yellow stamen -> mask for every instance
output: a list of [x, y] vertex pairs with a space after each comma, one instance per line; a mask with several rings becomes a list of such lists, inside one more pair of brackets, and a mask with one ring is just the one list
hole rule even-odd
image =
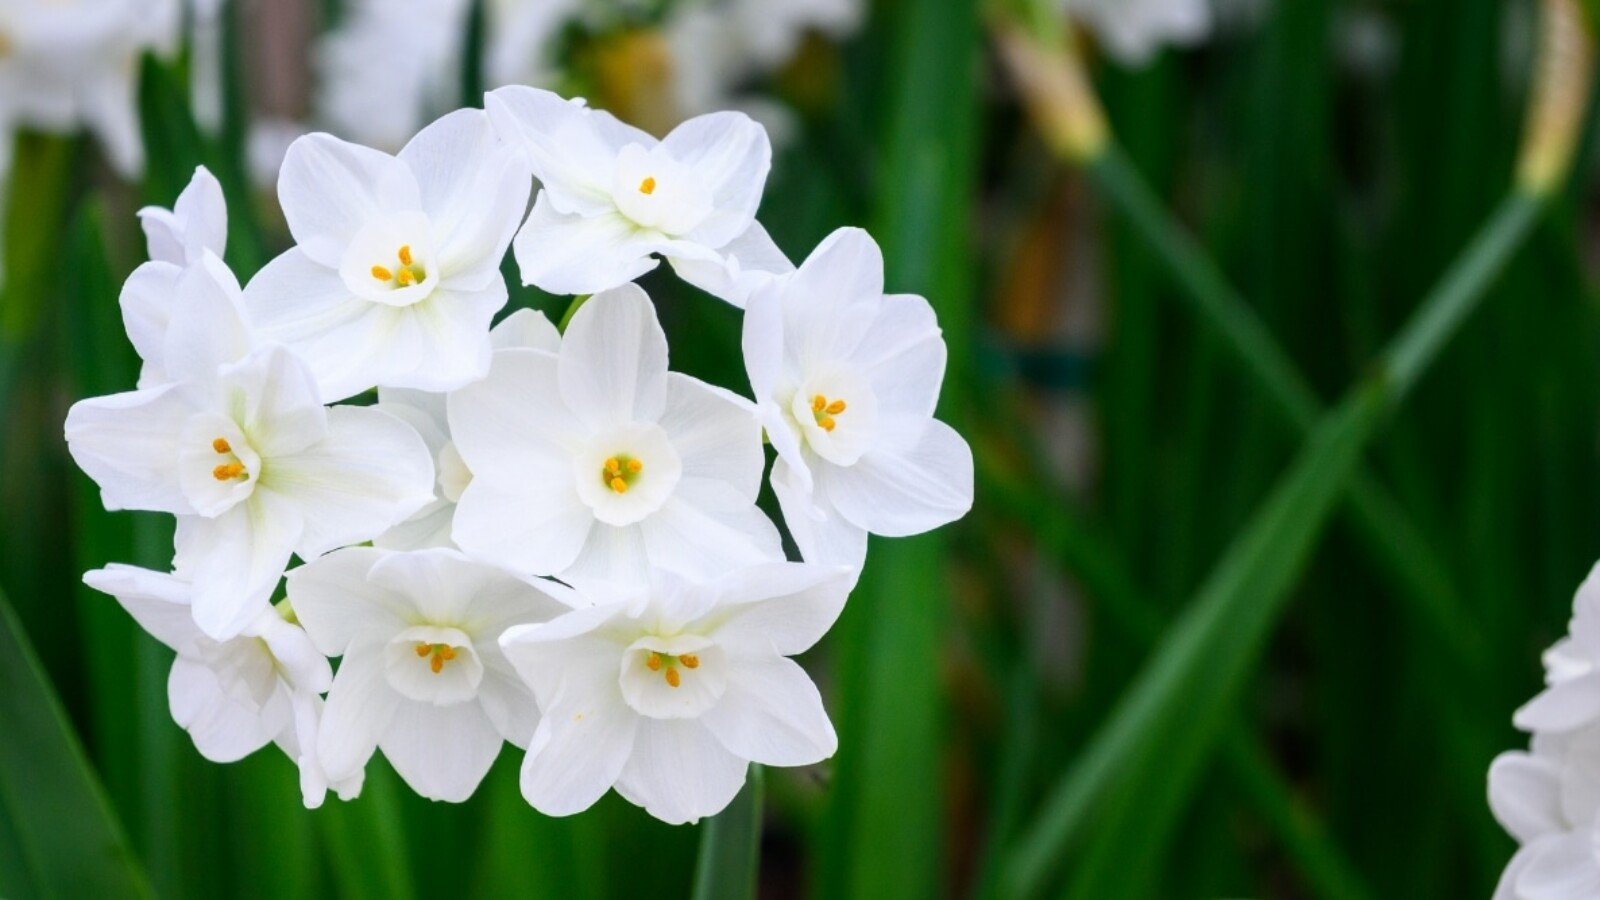
[[215, 452], [219, 454], [225, 454], [231, 452], [231, 446], [227, 440], [219, 436], [212, 442], [212, 446]]
[[621, 494], [626, 492], [628, 488], [626, 481], [619, 477], [610, 480], [609, 486], [614, 492]]
[[826, 406], [825, 411], [831, 415], [836, 415], [846, 411], [846, 403], [842, 400], [836, 400]]
[[213, 470], [213, 475], [216, 480], [221, 481], [226, 481], [237, 477], [244, 473], [245, 468], [243, 463], [233, 463], [216, 466]]
[[434, 655], [430, 662], [430, 668], [433, 673], [437, 674], [441, 672], [445, 661], [443, 655]]
[[671, 687], [676, 688], [680, 686], [681, 682], [681, 676], [676, 668], [668, 668], [664, 674], [665, 679]]
[[403, 266], [409, 266], [413, 265], [413, 256], [409, 245], [402, 245], [398, 252], [398, 256], [399, 260]]
[[695, 669], [699, 667], [699, 661], [697, 656], [693, 654], [683, 654], [679, 659], [686, 668]]
[[618, 459], [614, 457], [610, 457], [604, 462], [603, 467], [606, 472], [614, 476], [620, 474], [621, 465]]
[[639, 191], [646, 195], [652, 195], [656, 187], [656, 180], [652, 177], [647, 177], [640, 183]]
[[651, 652], [647, 658], [646, 663], [647, 667], [652, 671], [660, 671], [662, 667], [663, 663], [661, 655], [657, 652]]
[[415, 652], [418, 657], [427, 657], [431, 652], [431, 646], [425, 643], [419, 643], [414, 648]]
[[812, 409], [814, 413], [821, 413], [825, 411], [827, 404], [827, 400], [825, 396], [818, 394], [812, 398]]
[[372, 277], [380, 281], [387, 282], [394, 279], [394, 273], [390, 270], [380, 265], [375, 265], [370, 269]]
[[450, 646], [444, 646], [439, 649], [439, 654], [445, 661], [453, 660], [456, 656], [455, 648]]
[[626, 465], [629, 473], [636, 475], [642, 471], [642, 461], [635, 459], [630, 459]]
[[825, 431], [831, 433], [836, 427], [836, 423], [832, 418], [824, 417], [818, 420], [818, 425]]
[[397, 283], [402, 287], [408, 287], [414, 284], [417, 279], [410, 268], [402, 268], [399, 272], [396, 278]]

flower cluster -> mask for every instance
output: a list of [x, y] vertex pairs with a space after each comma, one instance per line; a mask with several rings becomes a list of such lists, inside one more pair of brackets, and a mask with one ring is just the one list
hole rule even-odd
[[1501, 878], [1494, 900], [1559, 900], [1600, 896], [1600, 567], [1598, 563], [1577, 591], [1569, 634], [1545, 652], [1546, 688], [1514, 715], [1517, 728], [1532, 733], [1531, 750], [1502, 753], [1492, 764], [1489, 775], [1489, 801], [1495, 816], [1521, 846]]
[[[64, 425], [72, 457], [99, 485], [106, 508], [168, 512], [177, 518], [171, 572], [112, 565], [85, 576], [178, 654], [170, 678], [171, 711], [206, 758], [231, 761], [274, 741], [299, 765], [306, 804], [359, 792], [366, 763], [379, 749], [411, 788], [433, 800], [466, 800], [507, 742], [526, 750], [521, 789], [531, 805], [555, 816], [584, 810], [611, 788], [666, 822], [686, 822], [720, 811], [741, 787], [748, 763], [795, 767], [829, 758], [838, 743], [816, 687], [796, 662], [835, 622], [865, 560], [867, 535], [914, 535], [962, 517], [972, 502], [972, 459], [965, 441], [934, 417], [947, 353], [933, 309], [923, 297], [885, 293], [882, 254], [865, 231], [840, 229], [795, 267], [755, 221], [772, 155], [764, 129], [738, 112], [692, 118], [660, 141], [580, 102], [522, 86], [489, 93], [485, 110], [458, 110], [425, 127], [395, 156], [314, 133], [291, 145], [277, 190], [295, 244], [241, 286], [223, 260], [227, 214], [217, 182], [202, 168], [172, 208], [141, 212], [152, 259], [129, 276], [120, 300], [129, 337], [144, 362], [136, 391], [77, 402]], [[668, 343], [649, 296], [634, 281], [664, 259], [682, 279], [741, 309], [749, 396], [670, 371]], [[563, 332], [531, 309], [499, 316], [509, 297], [501, 267], [510, 249], [525, 282], [575, 298]], [[777, 452], [769, 481], [802, 561], [786, 560], [778, 527], [756, 503], [767, 467], [764, 440]]]

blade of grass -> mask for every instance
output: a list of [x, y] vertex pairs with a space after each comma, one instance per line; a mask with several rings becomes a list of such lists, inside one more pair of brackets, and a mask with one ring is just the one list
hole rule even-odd
[[347, 803], [332, 797], [314, 815], [319, 822], [327, 862], [333, 873], [339, 896], [365, 900], [410, 900], [415, 897], [400, 809], [397, 778], [384, 762], [375, 760], [369, 765], [361, 796]]
[[692, 900], [736, 900], [755, 897], [761, 841], [764, 779], [760, 765], [752, 765], [744, 786], [729, 807], [703, 824]]

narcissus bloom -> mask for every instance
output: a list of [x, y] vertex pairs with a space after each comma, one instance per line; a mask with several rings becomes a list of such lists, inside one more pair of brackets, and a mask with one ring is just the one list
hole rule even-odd
[[154, 260], [137, 267], [124, 284], [119, 301], [127, 335], [143, 361], [138, 387], [148, 388], [183, 380], [207, 381], [215, 376], [216, 366], [240, 360], [259, 343], [244, 317], [242, 294], [233, 272], [210, 250], [201, 249], [196, 260], [183, 266]]
[[1548, 650], [1544, 656], [1547, 686], [1540, 694], [1516, 712], [1514, 721], [1518, 728], [1528, 731], [1568, 731], [1600, 721], [1600, 564], [1596, 564], [1576, 593], [1568, 635]]
[[[451, 439], [447, 416], [445, 395], [398, 388], [380, 388], [378, 408], [390, 413], [410, 424], [422, 437], [434, 459], [437, 479], [434, 500], [404, 522], [374, 540], [374, 545], [388, 549], [405, 550], [455, 546], [451, 535], [456, 504], [472, 477]], [[496, 349], [520, 348], [554, 352], [559, 349], [561, 337], [553, 325], [538, 311], [523, 309], [509, 316], [491, 331], [491, 341]]]
[[225, 253], [228, 225], [225, 199], [219, 182], [203, 165], [196, 169], [189, 183], [178, 197], [172, 209], [150, 206], [139, 210], [138, 215], [147, 240], [149, 256], [152, 261], [184, 266], [197, 263], [207, 251], [219, 257]]
[[488, 377], [449, 396], [449, 431], [473, 478], [458, 501], [453, 533], [457, 545], [473, 556], [531, 575], [557, 576], [570, 584], [622, 581], [643, 584], [651, 567], [704, 575], [783, 556], [778, 532], [755, 505], [765, 461], [758, 426], [748, 403], [725, 391], [668, 370], [667, 343], [649, 299], [638, 286], [628, 285], [591, 297], [572, 318], [557, 353], [513, 349], [497, 351]]
[[794, 563], [771, 563], [737, 570], [701, 585], [658, 572], [643, 591], [570, 612], [549, 622], [510, 628], [500, 640], [507, 656], [534, 692], [542, 715], [522, 768], [521, 787], [527, 801], [546, 815], [568, 815], [587, 809], [611, 788], [666, 823], [690, 822], [720, 812], [738, 792], [750, 761], [777, 767], [816, 763], [833, 755], [838, 742], [817, 690], [803, 669], [789, 658], [813, 646], [839, 616], [854, 576], [849, 570]]
[[334, 778], [356, 777], [377, 747], [412, 788], [429, 799], [459, 802], [469, 798], [498, 755], [503, 740], [525, 747], [538, 724], [538, 712], [527, 690], [504, 657], [497, 642], [503, 631], [514, 625], [547, 620], [569, 610], [550, 593], [565, 590], [556, 584], [543, 589], [443, 548], [401, 554], [368, 548], [347, 548], [290, 572], [288, 583], [289, 600], [318, 649], [327, 655], [343, 657], [330, 691], [320, 734], [319, 755], [326, 771]]
[[[307, 808], [320, 806], [330, 785], [314, 752], [325, 693], [332, 682], [332, 668], [301, 628], [273, 609], [262, 610], [236, 638], [217, 642], [198, 630], [190, 613], [191, 586], [177, 576], [116, 564], [85, 574], [86, 585], [116, 598], [143, 629], [177, 653], [168, 680], [169, 701], [174, 720], [189, 733], [200, 755], [215, 762], [234, 762], [274, 741], [300, 768], [303, 799]], [[361, 791], [362, 772], [331, 784], [341, 798], [349, 799]]]
[[497, 141], [483, 112], [460, 109], [425, 128], [396, 157], [316, 133], [292, 144], [279, 176], [279, 198], [297, 246], [272, 261], [245, 287], [249, 315], [264, 337], [287, 344], [307, 361], [321, 386], [323, 401], [334, 402], [378, 385], [444, 392], [483, 376], [492, 350], [488, 335], [493, 316], [506, 302], [507, 290], [498, 266], [525, 207], [530, 181], [520, 158]]
[[742, 333], [745, 363], [768, 437], [779, 456], [770, 478], [793, 537], [807, 561], [860, 566], [865, 556], [866, 535], [904, 536], [920, 533], [960, 518], [970, 508], [974, 491], [971, 449], [953, 429], [933, 418], [946, 365], [946, 348], [933, 310], [925, 299], [910, 295], [884, 295], [883, 257], [874, 241], [860, 229], [841, 229], [824, 241], [793, 275], [775, 280], [751, 296]]
[[426, 446], [413, 429], [387, 413], [372, 408], [322, 407], [309, 369], [282, 347], [266, 346], [236, 363], [217, 366], [206, 354], [211, 346], [199, 340], [176, 373], [173, 354], [166, 361], [168, 373], [184, 376], [168, 385], [80, 401], [71, 408], [64, 428], [69, 448], [78, 465], [98, 483], [107, 509], [141, 509], [177, 514], [176, 569], [193, 583], [193, 613], [200, 630], [218, 641], [236, 636], [260, 615], [293, 553], [309, 559], [341, 546], [372, 539], [430, 501], [434, 474]]
[[1489, 801], [1496, 817], [1521, 846], [1504, 873], [1494, 895], [1495, 900], [1579, 900], [1600, 896], [1600, 725], [1590, 725], [1571, 733], [1534, 735], [1531, 753], [1511, 752], [1500, 755], [1489, 769]]
[[661, 141], [610, 116], [544, 90], [515, 86], [495, 90], [486, 97], [486, 110], [502, 138], [523, 152], [542, 186], [532, 211], [513, 245], [524, 282], [556, 294], [593, 294], [634, 280], [657, 266], [656, 255], [669, 259], [681, 277], [724, 299], [739, 305], [746, 289], [739, 276], [783, 257], [754, 219], [772, 159], [766, 131], [743, 114], [727, 112], [696, 117], [680, 125]]

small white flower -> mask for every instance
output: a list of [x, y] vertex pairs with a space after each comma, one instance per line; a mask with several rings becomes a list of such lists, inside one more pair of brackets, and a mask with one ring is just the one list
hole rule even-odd
[[317, 133], [292, 144], [280, 175], [279, 198], [297, 246], [272, 261], [247, 285], [244, 299], [252, 320], [263, 336], [289, 345], [311, 365], [326, 401], [340, 400], [378, 385], [444, 392], [479, 378], [487, 370], [491, 348], [488, 333], [493, 316], [506, 303], [507, 291], [499, 266], [526, 202], [530, 182], [518, 156], [499, 144], [481, 110], [459, 110], [426, 127], [395, 157]]
[[399, 553], [348, 547], [289, 573], [289, 600], [318, 650], [343, 658], [330, 690], [317, 749], [324, 768], [333, 778], [354, 778], [378, 747], [400, 775], [419, 795], [458, 803], [470, 797], [498, 755], [503, 741], [526, 747], [539, 719], [531, 697], [501, 652], [497, 639], [509, 626], [546, 620], [569, 609], [550, 593], [565, 591], [557, 584], [541, 589], [499, 570], [473, 562], [448, 548]]
[[171, 210], [153, 206], [139, 210], [138, 215], [147, 240], [149, 257], [153, 261], [185, 266], [197, 263], [207, 251], [220, 257], [224, 254], [227, 240], [227, 212], [224, 196], [219, 181], [203, 166], [199, 166]]
[[9, 0], [0, 4], [0, 133], [19, 125], [60, 134], [86, 125], [97, 136], [110, 162], [125, 176], [138, 175], [144, 164], [137, 107], [137, 78], [142, 54], [169, 51], [177, 41], [181, 11], [177, 0]]
[[257, 341], [244, 316], [242, 293], [233, 272], [209, 249], [200, 249], [194, 263], [182, 266], [158, 260], [140, 265], [125, 282], [119, 300], [127, 335], [143, 361], [138, 387], [149, 388], [186, 380], [211, 381], [218, 366], [238, 361], [256, 347]]
[[[175, 721], [188, 732], [201, 756], [223, 764], [241, 759], [273, 741], [300, 767], [303, 801], [309, 809], [320, 806], [330, 785], [314, 752], [323, 704], [320, 696], [332, 684], [332, 668], [304, 632], [273, 609], [262, 610], [237, 637], [220, 642], [207, 637], [195, 625], [190, 612], [191, 586], [177, 576], [116, 564], [85, 574], [86, 585], [116, 598], [145, 631], [178, 653], [168, 679], [169, 704]], [[342, 800], [358, 795], [363, 779], [359, 773], [331, 784]]]
[[[386, 549], [407, 550], [454, 546], [451, 534], [456, 504], [472, 477], [451, 439], [447, 416], [445, 395], [398, 388], [380, 388], [377, 407], [405, 421], [418, 431], [434, 458], [437, 480], [434, 499], [410, 518], [374, 540], [375, 545]], [[525, 308], [509, 316], [491, 331], [491, 341], [496, 349], [522, 348], [557, 352], [560, 345], [560, 335], [544, 315]]]
[[772, 766], [800, 766], [818, 762], [833, 755], [838, 743], [816, 687], [801, 667], [788, 658], [808, 650], [832, 626], [845, 602], [852, 579], [850, 570], [791, 563], [769, 563], [732, 572], [700, 585], [658, 572], [643, 593], [571, 612], [550, 622], [509, 629], [500, 641], [508, 658], [533, 691], [542, 714], [522, 768], [522, 793], [531, 805], [549, 815], [568, 815], [587, 809], [610, 788], [669, 824], [688, 822], [720, 812], [741, 788], [749, 761]]
[[1511, 752], [1501, 754], [1490, 767], [1488, 799], [1496, 817], [1521, 846], [1503, 874], [1494, 896], [1495, 900], [1586, 900], [1600, 895], [1600, 726], [1591, 724], [1577, 731], [1560, 734], [1535, 734], [1531, 753]]
[[558, 352], [497, 350], [488, 378], [453, 393], [448, 400], [449, 432], [473, 477], [457, 504], [454, 541], [471, 555], [527, 574], [556, 576], [571, 584], [616, 581], [642, 583], [651, 567], [693, 574], [719, 573], [730, 567], [782, 557], [779, 533], [755, 505], [765, 460], [758, 427], [748, 402], [690, 377], [668, 371], [667, 343], [648, 296], [633, 284], [593, 296], [573, 315]]
[[407, 424], [377, 409], [350, 407], [323, 408], [309, 370], [283, 347], [265, 346], [236, 363], [218, 366], [202, 340], [193, 356], [165, 359], [168, 375], [190, 375], [171, 384], [81, 401], [70, 409], [64, 431], [75, 462], [99, 484], [107, 509], [141, 509], [177, 514], [176, 568], [194, 583], [193, 612], [200, 629], [217, 640], [234, 637], [261, 613], [294, 552], [308, 559], [344, 545], [372, 539], [431, 500], [432, 462], [420, 437]]
[[1065, 5], [1069, 14], [1093, 32], [1112, 56], [1125, 65], [1140, 66], [1147, 65], [1163, 44], [1185, 45], [1196, 43], [1208, 37], [1212, 29], [1212, 16], [1208, 0], [1066, 0]]
[[901, 537], [921, 533], [959, 518], [970, 508], [974, 491], [971, 449], [953, 429], [933, 418], [946, 363], [946, 349], [933, 310], [925, 299], [910, 295], [883, 295], [883, 259], [875, 242], [860, 229], [840, 229], [823, 242], [793, 275], [776, 280], [750, 297], [742, 339], [745, 361], [764, 427], [779, 457], [770, 478], [792, 534], [806, 560], [859, 567], [864, 559], [867, 533]]
[[1548, 650], [1544, 657], [1547, 687], [1540, 694], [1517, 711], [1514, 720], [1517, 727], [1526, 731], [1569, 731], [1600, 720], [1600, 564], [1596, 564], [1577, 591], [1568, 635]]
[[604, 113], [539, 89], [518, 86], [496, 89], [485, 98], [488, 114], [504, 140], [523, 150], [542, 186], [532, 211], [513, 245], [524, 282], [556, 294], [592, 294], [633, 281], [656, 266], [655, 255], [667, 258], [684, 279], [738, 306], [747, 290], [737, 273], [761, 268], [759, 261], [782, 256], [754, 219], [771, 162], [771, 147], [764, 129], [741, 113], [716, 113], [688, 120], [660, 141]]

